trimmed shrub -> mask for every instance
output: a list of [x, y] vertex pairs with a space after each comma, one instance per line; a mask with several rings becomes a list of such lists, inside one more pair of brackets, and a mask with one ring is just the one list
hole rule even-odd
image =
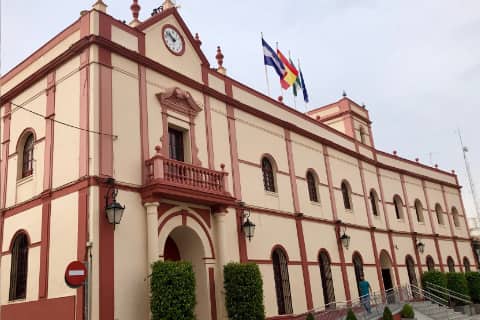
[[384, 310], [382, 318], [384, 320], [393, 320], [393, 316], [391, 310], [387, 307], [385, 307]]
[[357, 319], [353, 311], [351, 310], [353, 309], [349, 309], [347, 315], [346, 320], [357, 320]]
[[465, 275], [467, 282], [471, 298], [474, 303], [480, 303], [480, 273], [478, 272], [466, 272]]
[[312, 313], [308, 313], [307, 318], [306, 316], [306, 320], [315, 320], [313, 314]]
[[414, 311], [411, 305], [409, 304], [405, 304], [402, 309], [401, 312], [401, 317], [404, 318], [413, 319], [414, 317]]
[[[447, 288], [452, 291], [459, 294], [469, 296], [469, 290], [467, 282], [465, 276], [465, 274], [460, 272], [450, 272], [448, 273], [447, 274]], [[456, 300], [452, 298], [454, 305], [463, 305], [467, 304], [467, 302]]]
[[261, 320], [265, 319], [265, 313], [263, 299], [263, 283], [260, 271], [257, 265], [253, 263], [242, 264], [240, 263], [230, 263], [224, 266], [224, 282], [226, 306], [229, 319], [236, 320]]
[[430, 292], [436, 296], [442, 297], [443, 298], [448, 299], [448, 298], [447, 294], [443, 295], [438, 292], [438, 290], [442, 290], [439, 288], [435, 288], [435, 290], [430, 290], [429, 286], [427, 285], [430, 283], [439, 286], [443, 288], [447, 288], [447, 281], [446, 274], [439, 271], [427, 271], [422, 274], [422, 285], [424, 289], [428, 292]]
[[158, 261], [152, 264], [152, 273], [150, 282], [151, 288], [151, 293], [150, 302], [151, 306], [152, 320], [179, 320], [177, 319], [191, 320], [195, 320], [194, 310], [196, 302], [195, 293], [195, 276], [191, 264], [187, 262]]

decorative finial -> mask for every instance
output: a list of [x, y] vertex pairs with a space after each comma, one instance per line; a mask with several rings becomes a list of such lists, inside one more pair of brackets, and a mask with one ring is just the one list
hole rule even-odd
[[455, 170], [451, 170], [451, 173], [454, 174], [455, 174]]
[[345, 90], [343, 90], [342, 95], [342, 97], [347, 97], [347, 94]]
[[419, 162], [419, 158], [418, 157], [414, 159], [416, 160], [414, 161]]
[[197, 32], [195, 35], [195, 40], [198, 44], [200, 46], [202, 45], [202, 41], [200, 40], [199, 35]]
[[438, 169], [438, 164], [435, 164], [435, 168]]
[[107, 6], [102, 0], [98, 0], [97, 2], [92, 5], [92, 8], [98, 11], [106, 13]]
[[165, 0], [162, 5], [163, 10], [167, 10], [171, 8], [176, 7], [175, 3], [174, 3], [170, 0]]
[[283, 96], [279, 95], [281, 96], [278, 96], [278, 101], [281, 103], [283, 103]]
[[141, 23], [139, 19], [138, 18], [141, 7], [138, 3], [138, 0], [133, 0], [133, 2], [130, 8], [132, 12], [133, 20], [130, 22], [130, 26], [135, 27]]
[[365, 102], [364, 104], [363, 102], [361, 106], [364, 110], [366, 107]]
[[397, 151], [395, 149], [393, 152], [393, 155], [397, 156]]
[[223, 74], [226, 74], [226, 70], [223, 66], [223, 62], [224, 56], [221, 50], [221, 47], [219, 46], [217, 46], [217, 53], [215, 57], [216, 57], [217, 62], [218, 66], [217, 71]]

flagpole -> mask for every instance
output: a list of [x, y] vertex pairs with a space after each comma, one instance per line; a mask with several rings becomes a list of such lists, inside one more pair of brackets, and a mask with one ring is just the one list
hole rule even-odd
[[[267, 87], [267, 93], [269, 97], [270, 95], [270, 87], [268, 74], [267, 69], [267, 65], [264, 63], [265, 74]], [[261, 32], [261, 35], [262, 43], [263, 45], [263, 32]], [[262, 45], [262, 51], [264, 50]], [[264, 52], [261, 53], [264, 54]]]
[[[296, 101], [296, 97], [292, 88], [292, 94], [294, 102], [294, 107], [296, 110], [297, 106]], [[291, 62], [291, 57], [290, 50], [288, 50], [288, 54], [290, 62]], [[293, 86], [297, 85], [294, 82]]]
[[[283, 101], [284, 96], [283, 89], [281, 83], [281, 81], [279, 81], [280, 86], [280, 90], [282, 99]], [[278, 53], [278, 40], [276, 43], [276, 49]]]

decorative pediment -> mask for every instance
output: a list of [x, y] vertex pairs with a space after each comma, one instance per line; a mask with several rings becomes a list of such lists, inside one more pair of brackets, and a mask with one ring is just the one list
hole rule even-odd
[[160, 102], [162, 106], [182, 114], [195, 117], [202, 109], [194, 100], [189, 92], [183, 90], [177, 87], [172, 88], [168, 89], [164, 92], [156, 95]]

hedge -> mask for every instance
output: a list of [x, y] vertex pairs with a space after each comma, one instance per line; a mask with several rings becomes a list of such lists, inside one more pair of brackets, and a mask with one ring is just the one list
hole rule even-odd
[[226, 307], [229, 319], [234, 320], [265, 320], [265, 310], [263, 300], [263, 283], [260, 271], [257, 265], [253, 263], [242, 264], [233, 262], [224, 266], [224, 283]]
[[480, 303], [480, 273], [478, 272], [466, 272], [465, 275], [469, 289], [471, 300], [475, 303]]
[[439, 286], [443, 288], [447, 288], [447, 278], [445, 273], [438, 271], [427, 271], [422, 274], [422, 285], [424, 289], [428, 292], [430, 292], [436, 296], [443, 297], [441, 298], [448, 299], [448, 297], [446, 294], [444, 295], [438, 293], [438, 290], [442, 290], [439, 288], [435, 287], [435, 290], [430, 290], [428, 284], [433, 284]]
[[353, 311], [351, 310], [353, 309], [349, 309], [347, 315], [346, 320], [357, 320], [357, 319]]
[[151, 306], [152, 320], [179, 320], [177, 319], [191, 320], [195, 320], [194, 310], [196, 302], [195, 295], [195, 276], [191, 264], [188, 262], [159, 261], [152, 264], [152, 272], [150, 284], [151, 286], [151, 295], [150, 302]]
[[[469, 290], [465, 275], [464, 273], [458, 272], [450, 272], [446, 274], [447, 278], [447, 288], [452, 291], [460, 294], [463, 295], [469, 296]], [[456, 305], [463, 305], [467, 304], [466, 302], [458, 300], [453, 300], [455, 301], [451, 301]]]
[[404, 318], [413, 319], [414, 317], [414, 311], [411, 305], [409, 304], [405, 304], [402, 309], [401, 312], [401, 317]]
[[315, 320], [313, 314], [312, 313], [308, 313], [308, 314], [305, 320]]

